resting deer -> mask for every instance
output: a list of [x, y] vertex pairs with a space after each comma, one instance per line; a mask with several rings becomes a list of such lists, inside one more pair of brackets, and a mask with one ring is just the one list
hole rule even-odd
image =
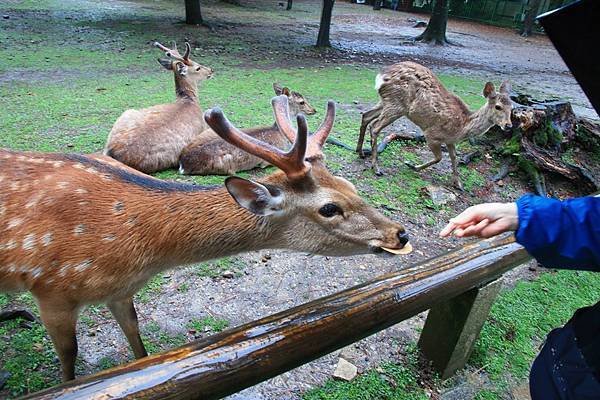
[[137, 358], [148, 355], [140, 338], [133, 296], [154, 275], [166, 269], [243, 252], [268, 248], [280, 248], [336, 256], [386, 251], [394, 253], [408, 252], [411, 248], [404, 227], [381, 214], [362, 200], [351, 183], [328, 172], [321, 149], [334, 123], [334, 104], [329, 101], [324, 122], [309, 138], [305, 118], [299, 114], [297, 134], [288, 118], [287, 97], [279, 96], [272, 101], [278, 126], [293, 144], [291, 151], [285, 152], [249, 136], [232, 126], [218, 109], [207, 111], [205, 121], [225, 140], [281, 169], [258, 182], [235, 177], [226, 178], [224, 187], [203, 187], [159, 180], [122, 166], [102, 162], [102, 158], [71, 154], [0, 151], [0, 291], [30, 291], [37, 300], [42, 320], [61, 360], [63, 380], [73, 379], [77, 346], [75, 330], [79, 310], [86, 304], [106, 303], [125, 334]]
[[[441, 161], [442, 157], [441, 145], [446, 144], [451, 159], [454, 185], [462, 189], [462, 185], [458, 176], [455, 143], [467, 137], [483, 134], [496, 124], [506, 130], [512, 127], [511, 120], [512, 103], [509, 97], [510, 85], [506, 80], [500, 87], [500, 93], [496, 93], [492, 83], [487, 81], [482, 93], [487, 99], [486, 104], [475, 112], [470, 111], [467, 105], [457, 96], [449, 92], [428, 68], [413, 62], [401, 62], [385, 68], [376, 78], [375, 87], [381, 99], [376, 106], [363, 114], [356, 151], [364, 158], [362, 147], [367, 127], [369, 125], [371, 138], [371, 148], [377, 148], [377, 137], [382, 130], [397, 119], [404, 116], [421, 128], [429, 147], [434, 155], [434, 159], [417, 166], [408, 165], [417, 170], [421, 170]], [[380, 174], [377, 162], [377, 152], [372, 152], [372, 167], [376, 173]]]
[[[182, 151], [179, 161], [179, 173], [186, 175], [230, 175], [234, 173], [259, 167], [265, 167], [269, 165], [266, 161], [226, 142], [211, 130], [207, 130]], [[311, 115], [317, 112], [300, 93], [291, 91], [286, 87], [282, 88], [279, 84], [274, 83], [273, 87], [276, 95], [284, 95], [288, 98], [291, 117], [294, 118], [300, 113]], [[286, 148], [290, 143], [286, 136], [281, 133], [275, 124], [268, 127], [260, 127], [244, 130], [246, 134], [278, 148]]]
[[168, 104], [163, 104], [139, 110], [130, 109], [124, 112], [115, 123], [110, 133], [103, 153], [141, 172], [149, 173], [177, 167], [179, 156], [183, 148], [194, 140], [200, 133], [208, 128], [202, 117], [202, 112], [198, 99], [198, 83], [212, 76], [213, 70], [190, 59], [191, 46], [186, 42], [186, 49], [182, 57], [174, 44], [173, 50], [158, 43], [154, 43], [158, 48], [166, 52], [168, 59], [158, 59], [159, 63], [165, 68], [172, 71], [175, 79], [176, 102]]

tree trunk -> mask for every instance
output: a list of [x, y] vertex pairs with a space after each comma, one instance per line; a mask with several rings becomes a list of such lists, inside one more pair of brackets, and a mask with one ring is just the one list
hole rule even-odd
[[286, 10], [291, 10], [292, 8], [292, 6], [293, 0], [287, 0], [287, 5]]
[[531, 35], [533, 30], [535, 19], [541, 3], [541, 0], [529, 0], [521, 31], [521, 36], [527, 37]]
[[382, 6], [383, 0], [374, 0], [372, 6], [373, 10], [380, 10]]
[[319, 47], [329, 47], [331, 46], [329, 37], [330, 33], [330, 27], [331, 23], [332, 11], [334, 4], [335, 0], [323, 0], [323, 5], [319, 31], [316, 46]]
[[186, 24], [198, 25], [203, 24], [203, 21], [201, 13], [200, 0], [185, 0], [186, 18]]
[[426, 29], [422, 34], [415, 38], [416, 41], [431, 42], [441, 45], [447, 44], [448, 40], [446, 38], [446, 31], [448, 16], [449, 4], [449, 0], [432, 0], [432, 15]]

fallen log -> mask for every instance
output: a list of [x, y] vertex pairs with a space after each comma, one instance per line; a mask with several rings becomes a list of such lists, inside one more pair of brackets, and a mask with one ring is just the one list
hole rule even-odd
[[512, 235], [505, 235], [468, 244], [461, 248], [340, 292], [220, 333], [163, 353], [154, 355], [30, 395], [26, 399], [216, 399], [231, 394], [306, 363], [363, 338], [491, 281], [512, 268], [527, 261], [529, 257], [523, 247], [515, 243]]

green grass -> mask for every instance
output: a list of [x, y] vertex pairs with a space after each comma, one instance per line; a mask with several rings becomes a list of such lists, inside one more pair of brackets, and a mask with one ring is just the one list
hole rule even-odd
[[166, 282], [166, 280], [160, 273], [154, 277], [137, 293], [135, 297], [136, 301], [143, 303], [148, 303], [151, 299], [159, 294], [162, 287]]
[[195, 330], [198, 332], [204, 332], [208, 328], [209, 331], [213, 333], [218, 333], [230, 326], [228, 320], [212, 317], [213, 316], [208, 316], [198, 320], [192, 320], [187, 324], [187, 328]]
[[418, 355], [414, 345], [410, 345], [404, 364], [385, 363], [375, 370], [369, 371], [350, 382], [345, 382], [329, 380], [321, 387], [308, 391], [302, 396], [303, 400], [379, 400], [383, 399], [390, 400], [423, 400], [428, 399], [424, 389], [418, 386]]
[[141, 334], [144, 345], [149, 354], [153, 354], [183, 345], [187, 342], [185, 334], [181, 333], [173, 334], [162, 329], [158, 323], [154, 321], [151, 321], [141, 328], [142, 334]]
[[203, 277], [216, 278], [221, 276], [224, 272], [229, 271], [233, 272], [235, 276], [241, 276], [243, 269], [245, 266], [242, 260], [234, 257], [225, 257], [214, 261], [201, 263], [193, 266], [194, 273], [198, 276]]

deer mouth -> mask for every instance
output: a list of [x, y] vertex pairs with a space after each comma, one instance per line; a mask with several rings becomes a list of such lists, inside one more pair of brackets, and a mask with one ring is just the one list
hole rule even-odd
[[383, 253], [383, 252], [395, 255], [406, 255], [412, 252], [413, 248], [409, 241], [404, 246], [400, 248], [396, 248], [381, 246], [370, 246], [373, 253]]
[[397, 255], [403, 255], [410, 254], [413, 250], [413, 248], [409, 241], [402, 248], [396, 249], [392, 248], [382, 247], [380, 248], [388, 252]]

